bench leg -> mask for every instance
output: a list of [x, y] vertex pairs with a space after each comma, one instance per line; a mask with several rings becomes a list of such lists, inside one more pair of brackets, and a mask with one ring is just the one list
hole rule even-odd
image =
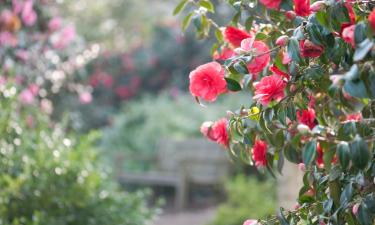
[[176, 188], [175, 205], [176, 209], [180, 211], [184, 209], [186, 206], [187, 197], [188, 193], [188, 189], [187, 184], [185, 178], [182, 178]]

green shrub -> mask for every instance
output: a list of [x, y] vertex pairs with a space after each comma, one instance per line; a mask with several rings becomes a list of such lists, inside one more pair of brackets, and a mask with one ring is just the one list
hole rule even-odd
[[209, 225], [239, 225], [249, 218], [264, 218], [276, 211], [276, 198], [274, 182], [268, 181], [260, 182], [253, 178], [246, 177], [245, 175], [237, 175], [236, 177], [226, 183], [225, 187], [228, 194], [227, 199], [224, 203], [219, 206], [217, 213], [214, 219]]
[[11, 87], [0, 93], [0, 130], [1, 134], [0, 139], [0, 224], [5, 225], [118, 225], [144, 225], [153, 216], [153, 210], [148, 210], [143, 192], [132, 194], [120, 192], [116, 186], [99, 167], [97, 151], [93, 150], [92, 143], [97, 139], [97, 135], [93, 134], [78, 139], [72, 136], [66, 135], [65, 129], [61, 126], [52, 124], [40, 111], [39, 107], [20, 105], [17, 96], [7, 97], [3, 96], [15, 87]]

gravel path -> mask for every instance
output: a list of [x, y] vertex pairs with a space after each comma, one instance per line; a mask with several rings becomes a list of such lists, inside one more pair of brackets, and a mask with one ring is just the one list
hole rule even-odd
[[216, 208], [206, 208], [208, 209], [192, 210], [175, 213], [167, 213], [160, 215], [160, 216], [156, 221], [154, 225], [205, 225], [213, 219], [216, 211]]

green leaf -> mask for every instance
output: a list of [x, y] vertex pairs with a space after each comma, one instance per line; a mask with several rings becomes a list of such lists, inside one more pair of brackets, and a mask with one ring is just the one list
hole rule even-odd
[[308, 166], [312, 164], [315, 160], [317, 152], [317, 141], [315, 140], [312, 141], [306, 144], [303, 153], [303, 160], [305, 165]]
[[173, 12], [173, 15], [176, 15], [182, 11], [189, 1], [190, 0], [182, 0], [176, 7]]
[[278, 211], [278, 216], [277, 216], [281, 224], [282, 225], [289, 225], [289, 222], [288, 221], [285, 217], [283, 213], [283, 208], [280, 208], [279, 213]]
[[257, 33], [255, 39], [258, 40], [263, 40], [268, 38], [268, 36], [266, 34], [262, 33]]
[[349, 165], [350, 161], [350, 150], [349, 146], [347, 142], [342, 142], [338, 144], [336, 149], [336, 153], [338, 157], [340, 165], [341, 165], [342, 169], [346, 169]]
[[209, 11], [213, 13], [214, 13], [215, 9], [214, 11], [214, 5], [208, 0], [201, 0], [199, 3], [199, 5], [205, 8]]
[[359, 61], [365, 58], [367, 54], [372, 48], [374, 44], [375, 43], [368, 39], [366, 39], [360, 43], [356, 46], [356, 49], [353, 58], [354, 61]]
[[352, 183], [350, 183], [347, 185], [346, 186], [341, 194], [340, 199], [340, 204], [344, 209], [350, 201], [351, 201], [353, 193], [353, 187]]
[[300, 60], [300, 56], [299, 52], [300, 52], [299, 46], [299, 42], [295, 37], [291, 37], [288, 42], [288, 54], [294, 61], [299, 62]]
[[367, 165], [370, 158], [370, 155], [367, 143], [358, 135], [357, 135], [354, 140], [350, 145], [351, 149], [352, 161], [354, 165], [355, 166], [360, 169], [365, 169]]
[[235, 92], [238, 91], [242, 90], [241, 86], [236, 80], [226, 77], [225, 79], [227, 83], [227, 88], [230, 90]]
[[185, 31], [186, 31], [186, 30], [189, 25], [191, 21], [192, 17], [194, 14], [192, 11], [191, 13], [190, 13], [186, 16], [185, 17], [183, 20], [182, 25], [182, 30]]
[[287, 146], [284, 150], [284, 154], [286, 159], [291, 162], [294, 163], [298, 163], [300, 162], [299, 155], [295, 148], [294, 148], [291, 146]]

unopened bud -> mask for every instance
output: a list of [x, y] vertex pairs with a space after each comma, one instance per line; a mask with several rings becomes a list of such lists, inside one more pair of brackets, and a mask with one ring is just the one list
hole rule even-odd
[[325, 8], [326, 6], [325, 2], [323, 1], [318, 1], [314, 2], [310, 7], [310, 10], [313, 12], [317, 12]]
[[296, 85], [292, 84], [290, 87], [290, 92], [293, 93], [295, 92], [297, 88]]
[[306, 171], [306, 167], [304, 163], [300, 163], [299, 162], [298, 167], [302, 172], [305, 172]]
[[353, 205], [352, 209], [352, 213], [355, 215], [359, 214], [358, 213], [358, 211], [360, 204], [359, 203], [355, 203], [357, 204]]
[[287, 35], [283, 35], [278, 38], [277, 39], [275, 43], [277, 44], [275, 45], [281, 46], [281, 47], [286, 45], [287, 42], [289, 38]]
[[285, 14], [286, 18], [290, 20], [294, 20], [296, 16], [296, 13], [293, 11], [287, 11]]

